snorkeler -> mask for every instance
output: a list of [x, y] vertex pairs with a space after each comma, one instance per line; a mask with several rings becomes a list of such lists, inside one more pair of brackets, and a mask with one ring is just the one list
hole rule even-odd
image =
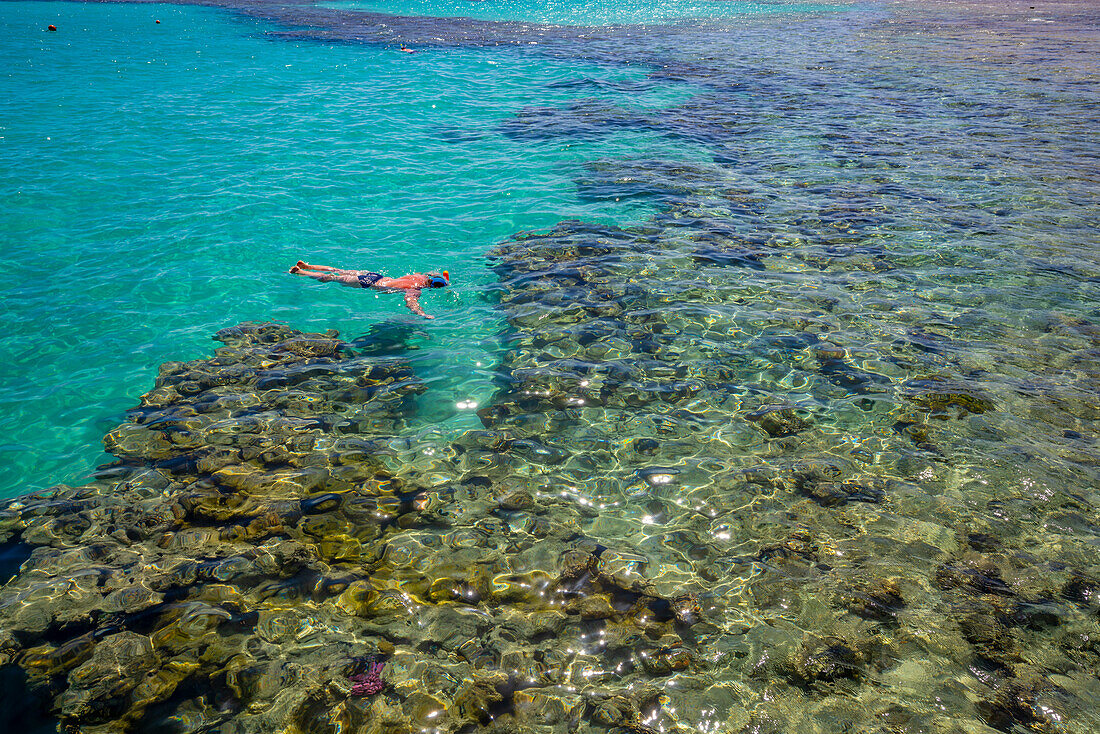
[[313, 278], [322, 282], [337, 282], [354, 287], [377, 289], [390, 292], [403, 291], [406, 306], [415, 314], [428, 319], [434, 318], [423, 311], [419, 304], [419, 298], [422, 288], [441, 288], [449, 285], [449, 272], [445, 270], [440, 274], [434, 273], [413, 273], [397, 278], [389, 278], [372, 271], [343, 269], [319, 265], [311, 265], [299, 260], [296, 264], [289, 269], [289, 273]]
[[403, 52], [408, 53], [416, 53], [415, 49], [408, 48], [403, 42], [400, 46], [400, 50]]

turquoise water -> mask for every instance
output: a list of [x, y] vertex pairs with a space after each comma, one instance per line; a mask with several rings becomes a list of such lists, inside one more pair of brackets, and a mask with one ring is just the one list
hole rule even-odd
[[[605, 4], [582, 25], [530, 25], [548, 5], [479, 6], [508, 22], [449, 17], [456, 5], [323, 6], [225, 0], [223, 6], [2, 4], [0, 228], [9, 252], [0, 374], [5, 502], [0, 502], [0, 688], [0, 729], [29, 730], [33, 716], [78, 732], [536, 733], [1076, 734], [1100, 729], [1100, 266], [1097, 167], [1100, 162], [1100, 11], [1087, 1], [1018, 5], [972, 0], [820, 6], [726, 4], [729, 16], [649, 22], [688, 5]], [[411, 317], [397, 299], [287, 276], [295, 259], [384, 270], [450, 269], [454, 287], [423, 295], [432, 322]]]
[[746, 14], [777, 13], [784, 14], [843, 10], [850, 6], [806, 3], [775, 3], [745, 2], [741, 0], [673, 0], [666, 2], [624, 2], [620, 0], [599, 0], [582, 2], [511, 0], [338, 0], [322, 4], [335, 9], [365, 11], [403, 16], [419, 16], [443, 18], [467, 18], [491, 21], [516, 21], [542, 24], [592, 26], [617, 25], [638, 25], [680, 20], [735, 18]]
[[[644, 70], [533, 58], [510, 49], [405, 55], [389, 49], [271, 40], [270, 24], [209, 9], [156, 5], [5, 3], [0, 9], [3, 131], [0, 228], [8, 244], [9, 276], [3, 284], [9, 324], [0, 340], [0, 428], [3, 432], [1, 497], [79, 478], [103, 460], [100, 437], [151, 383], [157, 363], [205, 354], [213, 332], [237, 320], [277, 319], [306, 330], [338, 329], [349, 340], [374, 329], [417, 344], [431, 380], [444, 384], [429, 415], [438, 427], [471, 427], [477, 419], [458, 403], [485, 402], [500, 323], [483, 289], [492, 280], [483, 262], [487, 247], [518, 230], [546, 228], [567, 217], [624, 223], [646, 216], [652, 203], [578, 200], [573, 180], [583, 162], [603, 155], [648, 153], [693, 159], [702, 154], [643, 131], [624, 131], [608, 140], [533, 145], [508, 138], [497, 128], [511, 113], [530, 105], [560, 105], [582, 96], [640, 108], [659, 108], [691, 97], [691, 87], [656, 84], [637, 92]], [[424, 296], [424, 308], [440, 317], [428, 327], [405, 312], [400, 299], [307, 282], [284, 273], [297, 260], [399, 274], [415, 270], [449, 269], [456, 288]]]

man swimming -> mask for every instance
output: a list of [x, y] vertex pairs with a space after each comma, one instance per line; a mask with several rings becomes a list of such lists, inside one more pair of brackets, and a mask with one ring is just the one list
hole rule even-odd
[[403, 291], [406, 306], [415, 314], [430, 320], [434, 318], [423, 311], [419, 304], [420, 291], [425, 288], [441, 288], [449, 285], [449, 272], [444, 270], [441, 274], [435, 273], [413, 273], [397, 278], [389, 278], [375, 272], [360, 270], [343, 269], [319, 265], [311, 265], [300, 260], [289, 269], [289, 273], [308, 277], [324, 282], [337, 282], [354, 287], [369, 288], [392, 292]]

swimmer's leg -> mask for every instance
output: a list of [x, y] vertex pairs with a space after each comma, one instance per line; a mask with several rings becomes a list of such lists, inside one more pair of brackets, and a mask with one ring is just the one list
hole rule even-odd
[[310, 265], [299, 261], [295, 267], [305, 270], [310, 270], [351, 276], [368, 275], [373, 271], [345, 269], [318, 265]]
[[303, 270], [296, 266], [289, 271], [294, 274], [311, 278], [323, 282], [336, 282], [355, 287], [361, 287], [358, 278], [354, 276], [334, 273], [322, 272], [315, 272]]
[[325, 273], [319, 273], [305, 270], [296, 265], [290, 268], [288, 272], [291, 274], [308, 277], [319, 280], [323, 282], [328, 282], [334, 279], [334, 277]]
[[295, 267], [305, 270], [310, 270], [326, 272], [342, 272], [341, 269], [322, 265], [312, 265], [300, 260], [296, 263]]

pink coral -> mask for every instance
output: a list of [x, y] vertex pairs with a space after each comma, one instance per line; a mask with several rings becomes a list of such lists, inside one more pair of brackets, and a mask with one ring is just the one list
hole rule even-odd
[[380, 662], [371, 662], [367, 671], [350, 676], [349, 680], [354, 684], [351, 689], [351, 694], [357, 696], [373, 695], [381, 691], [385, 685], [381, 677], [381, 673], [384, 667], [384, 663]]

